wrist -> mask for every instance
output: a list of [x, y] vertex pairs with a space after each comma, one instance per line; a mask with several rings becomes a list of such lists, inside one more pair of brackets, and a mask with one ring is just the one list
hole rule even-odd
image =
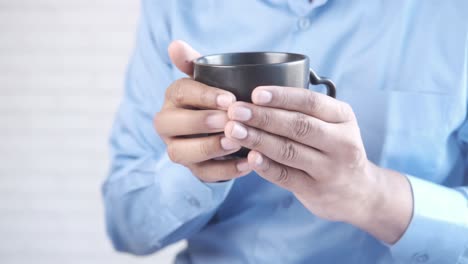
[[394, 244], [404, 234], [412, 218], [413, 206], [413, 200], [411, 186], [407, 178], [403, 175], [397, 172], [381, 168], [369, 162], [368, 170], [366, 170], [368, 182], [363, 193], [365, 197], [364, 202], [360, 205], [362, 210], [358, 218], [352, 220], [352, 224], [369, 233], [378, 239], [388, 244]]

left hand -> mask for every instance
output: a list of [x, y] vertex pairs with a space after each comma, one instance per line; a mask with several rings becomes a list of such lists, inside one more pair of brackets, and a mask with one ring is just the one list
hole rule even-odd
[[[402, 235], [410, 220], [412, 212], [412, 196], [408, 181], [401, 174], [379, 168], [370, 162], [367, 158], [356, 118], [350, 105], [322, 94], [303, 89], [273, 86], [257, 87], [252, 94], [253, 104], [238, 101], [229, 107], [228, 114], [230, 121], [226, 124], [225, 133], [227, 137], [252, 150], [248, 156], [249, 165], [262, 177], [292, 192], [305, 207], [317, 216], [333, 221], [343, 221], [356, 225], [388, 243], [393, 243]], [[399, 199], [393, 197], [401, 192]], [[386, 189], [391, 188], [391, 195]], [[383, 228], [386, 230], [374, 230]]]

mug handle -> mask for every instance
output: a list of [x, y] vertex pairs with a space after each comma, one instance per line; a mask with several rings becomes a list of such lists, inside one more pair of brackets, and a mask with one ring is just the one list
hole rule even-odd
[[334, 83], [331, 80], [324, 77], [322, 77], [318, 75], [311, 69], [310, 70], [310, 83], [313, 85], [318, 85], [322, 84], [326, 86], [327, 90], [327, 95], [332, 97], [335, 98], [336, 98], [336, 87]]

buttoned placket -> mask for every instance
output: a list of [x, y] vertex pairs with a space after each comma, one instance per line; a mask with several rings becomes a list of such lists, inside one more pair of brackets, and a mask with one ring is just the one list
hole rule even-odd
[[313, 10], [327, 3], [328, 0], [301, 0], [303, 1], [295, 0], [288, 0], [288, 2], [290, 9], [297, 17], [297, 29], [300, 31], [304, 31], [310, 28], [310, 27], [312, 23], [310, 14], [314, 11]]

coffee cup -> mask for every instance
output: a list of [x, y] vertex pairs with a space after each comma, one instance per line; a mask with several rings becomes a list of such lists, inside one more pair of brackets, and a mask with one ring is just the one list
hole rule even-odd
[[[194, 71], [193, 76], [196, 81], [232, 92], [236, 97], [238, 101], [251, 102], [251, 94], [254, 89], [259, 86], [270, 85], [291, 87], [298, 88], [309, 88], [309, 84], [316, 85], [325, 85], [327, 90], [327, 94], [332, 97], [336, 97], [336, 87], [332, 81], [316, 74], [309, 66], [309, 58], [305, 55], [292, 53], [274, 52], [243, 52], [241, 53], [228, 53], [203, 56], [194, 60]], [[245, 157], [249, 150], [244, 148], [233, 155], [237, 157]]]

